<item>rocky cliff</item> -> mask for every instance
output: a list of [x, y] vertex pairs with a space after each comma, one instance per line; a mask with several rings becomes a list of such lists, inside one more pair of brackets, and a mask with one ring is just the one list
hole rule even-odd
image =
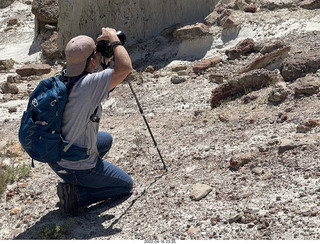
[[85, 34], [94, 37], [101, 31], [101, 27], [108, 26], [124, 31], [130, 40], [143, 39], [154, 35], [158, 33], [162, 30], [178, 23], [192, 22], [203, 18], [211, 12], [218, 1], [216, 0], [177, 0], [173, 1], [153, 0], [135, 0], [131, 1], [117, 0], [59, 0], [60, 15], [59, 16], [59, 47], [62, 49], [68, 40], [74, 36], [80, 34]]

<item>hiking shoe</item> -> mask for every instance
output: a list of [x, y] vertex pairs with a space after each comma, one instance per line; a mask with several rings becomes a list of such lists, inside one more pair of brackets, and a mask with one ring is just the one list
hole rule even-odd
[[73, 184], [65, 183], [59, 183], [57, 187], [57, 193], [60, 201], [59, 208], [63, 210], [66, 215], [70, 216], [74, 216], [78, 215], [79, 210], [78, 207], [77, 197], [76, 194], [75, 187]]

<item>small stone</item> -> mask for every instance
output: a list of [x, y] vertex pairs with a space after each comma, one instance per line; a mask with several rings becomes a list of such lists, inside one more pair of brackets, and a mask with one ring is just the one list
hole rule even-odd
[[194, 200], [198, 201], [202, 199], [208, 195], [212, 190], [212, 187], [204, 184], [198, 183], [192, 187], [192, 190], [190, 194], [190, 198]]
[[17, 108], [15, 107], [11, 107], [9, 108], [8, 109], [9, 113], [12, 113], [17, 112]]
[[187, 230], [188, 235], [191, 235], [196, 233], [200, 231], [200, 229], [198, 228], [196, 228], [192, 226]]
[[171, 83], [175, 84], [179, 84], [185, 82], [186, 81], [186, 77], [180, 76], [173, 76], [171, 79]]
[[246, 12], [254, 13], [258, 10], [257, 9], [256, 5], [252, 5], [246, 4], [246, 6], [245, 4], [243, 8], [244, 12]]
[[154, 67], [150, 65], [146, 67], [148, 68], [145, 69], [145, 72], [152, 73], [156, 70], [153, 68]]
[[1, 87], [2, 89], [2, 93], [6, 94], [9, 93], [14, 94], [18, 94], [19, 92], [19, 91], [18, 87], [14, 84], [8, 83], [9, 82], [4, 82]]
[[173, 72], [183, 71], [187, 69], [187, 66], [185, 65], [175, 65], [177, 66], [173, 66], [172, 69]]
[[16, 62], [12, 59], [8, 59], [10, 60], [0, 60], [0, 70], [7, 71], [13, 68], [15, 63]]
[[248, 225], [248, 228], [252, 228], [256, 225], [253, 223], [248, 223], [247, 227]]
[[8, 26], [17, 25], [19, 22], [17, 18], [13, 18], [9, 19], [9, 20], [7, 24]]
[[253, 174], [259, 175], [264, 174], [264, 172], [263, 168], [259, 167], [256, 167], [252, 169], [252, 173], [255, 173]]
[[11, 208], [10, 215], [15, 215], [19, 214], [22, 210], [22, 208], [20, 207], [16, 207], [12, 209]]
[[240, 213], [233, 217], [229, 219], [229, 223], [231, 224], [232, 223], [240, 223], [243, 217], [244, 217], [244, 213], [240, 212], [242, 213]]
[[208, 68], [213, 67], [218, 63], [219, 63], [223, 60], [219, 57], [216, 57], [208, 59], [204, 59], [202, 60], [197, 62], [193, 67], [193, 71], [196, 73], [201, 73], [208, 69]]

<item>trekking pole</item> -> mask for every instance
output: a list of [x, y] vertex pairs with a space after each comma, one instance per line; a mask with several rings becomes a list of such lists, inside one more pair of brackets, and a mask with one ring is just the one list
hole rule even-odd
[[128, 79], [128, 83], [131, 90], [135, 99], [141, 115], [143, 115], [142, 116], [147, 127], [153, 141], [154, 145], [156, 148], [161, 160], [163, 165], [163, 169], [166, 171], [167, 171], [167, 167], [163, 159], [161, 154], [154, 137], [152, 133], [148, 123], [144, 115], [144, 113], [140, 104], [137, 97], [135, 92], [134, 91], [130, 81]]

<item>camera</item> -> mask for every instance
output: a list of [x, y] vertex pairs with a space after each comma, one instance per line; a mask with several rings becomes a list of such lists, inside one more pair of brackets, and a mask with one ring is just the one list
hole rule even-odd
[[[96, 47], [97, 47], [97, 51], [103, 56], [107, 58], [111, 58], [114, 54], [113, 49], [111, 45], [112, 44], [108, 42], [110, 41], [104, 40], [97, 42]], [[117, 31], [117, 35], [119, 39], [123, 46], [126, 42], [126, 38], [125, 34], [121, 31]], [[103, 33], [101, 33], [97, 36], [99, 36]]]

